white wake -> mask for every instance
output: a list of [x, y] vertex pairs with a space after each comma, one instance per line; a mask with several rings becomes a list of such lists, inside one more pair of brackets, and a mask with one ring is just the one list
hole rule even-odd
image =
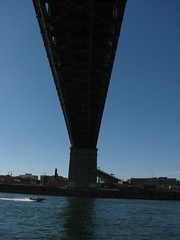
[[12, 201], [25, 202], [31, 202], [35, 201], [28, 198], [0, 198], [0, 200], [7, 201]]

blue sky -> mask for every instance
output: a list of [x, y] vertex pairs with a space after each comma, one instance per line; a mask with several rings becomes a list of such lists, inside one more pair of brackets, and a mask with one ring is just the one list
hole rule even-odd
[[[179, 26], [180, 20], [180, 0], [158, 0], [154, 1], [140, 0], [128, 0], [127, 3], [111, 79], [98, 141], [98, 167], [121, 178], [163, 176], [180, 178], [180, 30]], [[0, 0], [0, 29], [1, 33], [0, 46], [0, 174], [6, 174], [12, 172], [13, 176], [29, 172], [38, 175], [45, 174], [53, 174], [56, 167], [59, 175], [68, 176], [70, 144], [68, 135], [46, 54], [32, 2], [21, 0], [16, 1], [10, 0]]]

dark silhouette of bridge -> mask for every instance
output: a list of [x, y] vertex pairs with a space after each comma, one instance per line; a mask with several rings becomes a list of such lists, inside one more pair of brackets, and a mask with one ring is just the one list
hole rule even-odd
[[113, 65], [125, 8], [126, 0], [33, 0], [35, 10], [49, 61], [55, 84], [63, 112], [71, 144], [69, 175], [69, 187], [96, 187], [97, 171], [97, 141], [107, 93]]

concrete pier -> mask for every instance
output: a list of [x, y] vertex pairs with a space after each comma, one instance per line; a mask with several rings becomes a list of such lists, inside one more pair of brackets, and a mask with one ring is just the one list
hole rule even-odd
[[71, 188], [96, 188], [97, 180], [97, 149], [95, 148], [91, 149], [83, 148], [79, 148], [71, 147], [70, 150], [70, 158], [68, 183], [68, 187]]

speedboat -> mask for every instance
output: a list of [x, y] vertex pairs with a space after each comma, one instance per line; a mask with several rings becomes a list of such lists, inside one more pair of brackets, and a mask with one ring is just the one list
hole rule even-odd
[[38, 198], [30, 198], [30, 200], [38, 202], [40, 202], [44, 200], [44, 198], [42, 198], [36, 197]]

